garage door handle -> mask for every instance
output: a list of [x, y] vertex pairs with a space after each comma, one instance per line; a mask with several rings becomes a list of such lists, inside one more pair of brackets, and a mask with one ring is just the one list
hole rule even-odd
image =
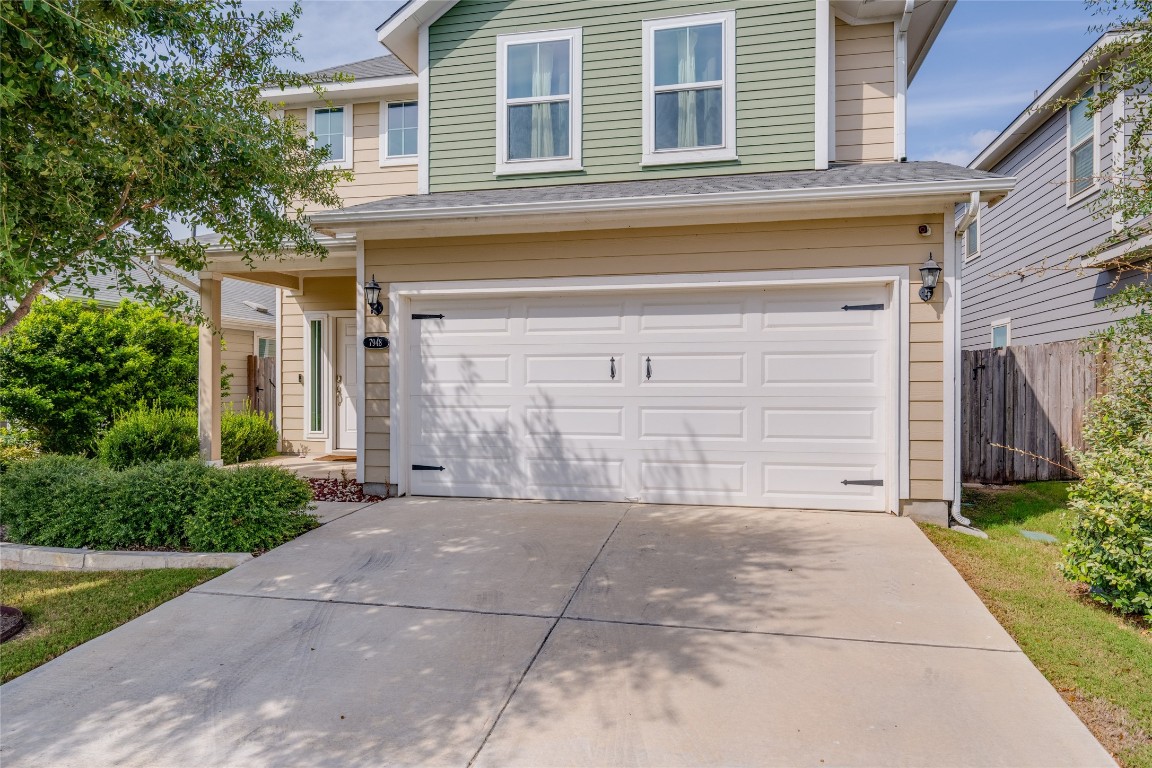
[[613, 381], [616, 375], [616, 371], [615, 360], [613, 356], [610, 360], [610, 377]]
[[441, 466], [425, 465], [416, 464], [411, 466], [413, 470], [422, 471], [444, 471], [445, 467]]
[[651, 359], [649, 356], [646, 360], [646, 379], [650, 380], [652, 376], [652, 366]]
[[885, 482], [881, 479], [865, 480], [848, 480], [846, 479], [841, 481], [843, 485], [847, 486], [851, 485], [864, 486], [883, 486]]

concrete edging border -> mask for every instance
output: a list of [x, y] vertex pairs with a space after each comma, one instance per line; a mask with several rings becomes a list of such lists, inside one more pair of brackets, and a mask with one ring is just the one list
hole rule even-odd
[[160, 569], [165, 568], [231, 568], [254, 558], [250, 553], [205, 553], [130, 551], [104, 551], [81, 549], [46, 547], [0, 542], [0, 567], [16, 570], [85, 571]]

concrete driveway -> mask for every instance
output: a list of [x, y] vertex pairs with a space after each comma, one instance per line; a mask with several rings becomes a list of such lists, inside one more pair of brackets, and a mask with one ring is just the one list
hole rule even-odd
[[1084, 766], [1114, 763], [912, 522], [883, 515], [604, 504], [408, 499], [366, 507], [226, 574], [0, 688], [0, 761], [5, 766], [196, 766], [689, 766]]

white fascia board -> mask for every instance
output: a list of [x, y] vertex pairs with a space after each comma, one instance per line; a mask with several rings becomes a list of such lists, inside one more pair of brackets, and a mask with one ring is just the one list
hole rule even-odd
[[1118, 40], [1122, 37], [1115, 33], [1105, 33], [1046, 89], [967, 166], [972, 169], [990, 170], [1045, 122], [1056, 114], [1045, 107], [1055, 100], [1069, 95], [1079, 87], [1097, 64], [1099, 49]]
[[455, 5], [458, 0], [410, 0], [406, 4], [377, 29], [377, 40], [410, 69], [416, 71], [418, 67], [418, 33], [420, 29], [432, 23]]
[[350, 82], [329, 83], [322, 86], [323, 95], [319, 97], [313, 87], [298, 87], [282, 89], [266, 89], [261, 92], [261, 96], [264, 100], [278, 104], [291, 105], [321, 104], [330, 101], [337, 101], [347, 103], [359, 100], [372, 100], [384, 97], [415, 93], [418, 83], [417, 75], [403, 75], [397, 76], [361, 79]]
[[1091, 257], [1085, 257], [1081, 259], [1081, 266], [1106, 269], [1121, 262], [1134, 262], [1152, 258], [1152, 235], [1146, 235], [1138, 239], [1118, 244]]
[[746, 191], [704, 194], [673, 195], [557, 201], [531, 201], [501, 205], [478, 205], [437, 208], [416, 208], [373, 211], [336, 210], [314, 214], [311, 221], [320, 228], [341, 224], [407, 220], [477, 218], [536, 214], [541, 215], [683, 208], [710, 208], [732, 206], [803, 202], [840, 202], [926, 195], [958, 195], [960, 203], [974, 191], [989, 197], [1003, 196], [1014, 188], [1016, 180], [1010, 176], [996, 179], [963, 180], [928, 182], [907, 182], [839, 187]]

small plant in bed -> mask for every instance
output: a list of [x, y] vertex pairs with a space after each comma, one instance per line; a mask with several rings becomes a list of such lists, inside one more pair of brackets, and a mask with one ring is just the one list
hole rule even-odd
[[362, 485], [354, 479], [350, 479], [345, 471], [341, 471], [339, 479], [330, 476], [326, 478], [309, 478], [308, 482], [312, 490], [313, 497], [316, 501], [333, 502], [375, 502], [382, 501], [383, 497], [365, 494]]
[[262, 551], [280, 545], [319, 524], [309, 510], [311, 492], [307, 483], [285, 469], [259, 466], [224, 469], [208, 467], [195, 460], [157, 462], [117, 471], [98, 461], [77, 456], [47, 456], [14, 465], [4, 474], [4, 492], [0, 496], [0, 520], [12, 542], [34, 545], [99, 549], [145, 549], [219, 552]]

